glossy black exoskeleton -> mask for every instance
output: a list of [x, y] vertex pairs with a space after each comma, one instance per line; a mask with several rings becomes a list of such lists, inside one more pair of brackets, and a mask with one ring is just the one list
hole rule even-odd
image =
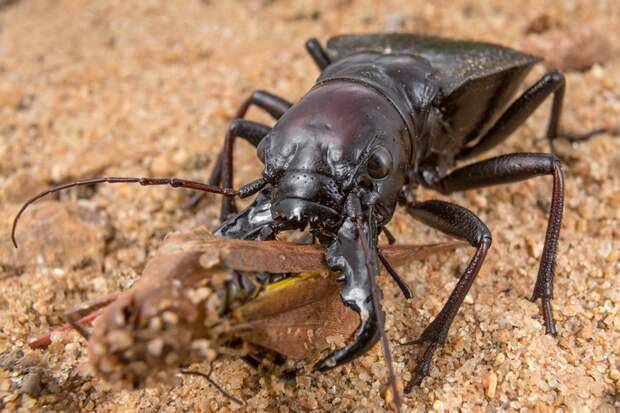
[[[265, 166], [261, 182], [267, 190], [245, 211], [235, 215], [232, 201], [224, 201], [224, 216], [230, 217], [217, 231], [222, 237], [271, 239], [281, 230], [309, 228], [326, 247], [326, 259], [330, 266], [343, 274], [342, 300], [362, 315], [360, 327], [352, 342], [320, 361], [315, 367], [321, 371], [345, 363], [362, 354], [379, 339], [381, 315], [372, 301], [372, 280], [380, 260], [398, 280], [388, 262], [376, 253], [377, 236], [389, 222], [397, 205], [402, 205], [415, 218], [450, 235], [465, 239], [477, 250], [441, 312], [418, 339], [429, 345], [417, 368], [414, 383], [419, 383], [428, 371], [434, 350], [445, 342], [449, 328], [491, 245], [491, 234], [485, 224], [466, 208], [442, 201], [415, 202], [414, 190], [420, 185], [444, 193], [518, 181], [541, 175], [553, 175], [551, 212], [533, 299], [541, 298], [546, 332], [556, 334], [551, 308], [555, 259], [563, 205], [563, 175], [558, 158], [548, 153], [514, 153], [455, 168], [456, 163], [479, 154], [505, 140], [550, 94], [555, 94], [547, 135], [550, 140], [556, 138], [565, 85], [562, 73], [552, 70], [514, 101], [513, 97], [532, 66], [541, 59], [489, 43], [459, 41], [409, 34], [343, 35], [330, 39], [324, 50], [316, 40], [309, 40], [306, 47], [322, 72], [313, 88], [294, 105], [263, 91], [254, 92], [241, 108], [229, 131], [224, 150], [210, 183], [230, 188], [232, 181], [232, 142], [237, 135], [255, 144]], [[266, 110], [278, 120], [273, 128], [242, 119], [250, 103]], [[366, 256], [363, 244], [370, 246]]]
[[[397, 205], [403, 206], [413, 217], [445, 233], [467, 240], [477, 250], [440, 313], [423, 332], [418, 342], [429, 343], [411, 384], [419, 383], [428, 372], [433, 352], [445, 342], [450, 326], [484, 260], [491, 243], [491, 233], [484, 223], [467, 209], [444, 201], [415, 202], [414, 190], [420, 185], [444, 194], [549, 175], [553, 177], [550, 213], [537, 280], [532, 299], [541, 299], [546, 333], [557, 334], [551, 308], [555, 260], [563, 208], [563, 173], [558, 159], [550, 153], [512, 153], [456, 167], [457, 163], [480, 154], [504, 141], [552, 93], [553, 103], [546, 136], [550, 141], [557, 137], [565, 86], [564, 75], [553, 69], [517, 98], [513, 99], [526, 74], [540, 59], [511, 49], [487, 43], [454, 40], [410, 34], [342, 35], [329, 40], [325, 49], [313, 38], [305, 46], [322, 72], [313, 88], [294, 105], [265, 91], [256, 91], [243, 102], [228, 130], [223, 148], [208, 184], [172, 178], [99, 178], [66, 184], [40, 194], [23, 207], [46, 194], [71, 186], [101, 182], [132, 182], [147, 185], [165, 184], [224, 194], [222, 213], [224, 222], [215, 232], [223, 237], [263, 240], [273, 239], [281, 231], [309, 228], [315, 239], [325, 246], [328, 266], [341, 273], [343, 302], [360, 313], [361, 323], [351, 342], [318, 362], [315, 369], [324, 370], [346, 363], [368, 350], [382, 336], [382, 316], [374, 283], [380, 260], [409, 298], [412, 293], [385, 259], [377, 254], [377, 238], [391, 218]], [[233, 145], [238, 136], [257, 146], [258, 157], [265, 164], [262, 177], [238, 190], [233, 190]], [[262, 108], [278, 120], [273, 128], [243, 119], [251, 104]], [[233, 198], [259, 194], [249, 207], [237, 214]]]

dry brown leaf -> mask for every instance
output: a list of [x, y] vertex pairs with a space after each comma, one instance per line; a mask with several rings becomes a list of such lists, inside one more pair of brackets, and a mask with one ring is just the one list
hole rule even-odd
[[[203, 227], [190, 232], [170, 234], [156, 256], [149, 261], [140, 280], [107, 308], [97, 322], [89, 341], [89, 357], [95, 371], [107, 380], [127, 382], [138, 385], [157, 373], [184, 364], [216, 357], [231, 338], [236, 337], [292, 358], [303, 359], [317, 354], [337, 342], [346, 342], [359, 324], [359, 315], [343, 304], [340, 298], [340, 286], [325, 264], [321, 246], [301, 245], [280, 241], [252, 241], [226, 240], [213, 236]], [[228, 281], [233, 274], [230, 270], [279, 273], [305, 273], [300, 276], [270, 286], [256, 298], [251, 294], [228, 295]], [[382, 253], [397, 265], [410, 260], [464, 245], [461, 241], [423, 246], [381, 246]]]

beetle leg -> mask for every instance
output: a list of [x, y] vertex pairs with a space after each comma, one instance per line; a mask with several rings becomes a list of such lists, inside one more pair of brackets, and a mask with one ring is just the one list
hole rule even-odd
[[488, 132], [472, 147], [464, 148], [457, 156], [458, 160], [473, 157], [498, 145], [511, 135], [542, 103], [552, 92], [554, 96], [546, 137], [551, 141], [557, 137], [559, 124], [565, 92], [565, 77], [559, 70], [551, 70], [515, 100]]
[[[234, 119], [229, 125], [225, 140], [224, 148], [217, 158], [216, 163], [207, 182], [219, 185], [225, 182], [233, 182], [233, 160], [232, 156], [236, 137], [243, 138], [254, 146], [257, 146], [260, 141], [270, 130], [268, 126], [255, 122], [242, 119]], [[233, 198], [224, 197], [221, 202], [220, 220], [224, 221], [231, 213], [238, 212]], [[185, 207], [188, 208], [194, 208], [203, 198], [205, 194], [197, 194], [190, 199]]]
[[[562, 133], [561, 138], [567, 140], [570, 144], [574, 144], [587, 141], [599, 135], [608, 134], [615, 137], [620, 137], [620, 128], [598, 128], [600, 129], [595, 129], [588, 132], [579, 134], [575, 133], [570, 133], [566, 132]], [[553, 154], [555, 152], [553, 144], [553, 140], [551, 140], [551, 147]]]
[[384, 255], [379, 252], [378, 257], [388, 273], [401, 290], [406, 299], [412, 299], [414, 296], [413, 292], [407, 282], [400, 276], [396, 270]]
[[315, 38], [311, 38], [306, 42], [305, 46], [308, 53], [309, 53], [316, 65], [321, 71], [327, 67], [331, 62], [331, 60], [323, 48], [319, 41]]
[[396, 238], [385, 226], [381, 228], [381, 231], [386, 237], [389, 245], [392, 245], [396, 243]]
[[405, 391], [409, 392], [414, 386], [420, 384], [422, 380], [428, 373], [433, 355], [437, 348], [444, 344], [451, 324], [482, 265], [492, 241], [491, 233], [484, 223], [470, 211], [457, 205], [442, 201], [432, 200], [408, 206], [407, 211], [416, 219], [447, 234], [464, 239], [476, 248], [476, 252], [462, 275], [444, 306], [438, 315], [425, 329], [416, 343], [426, 342], [430, 344], [416, 367], [416, 376], [407, 386]]
[[516, 182], [543, 175], [553, 175], [553, 185], [550, 212], [538, 275], [532, 299], [542, 298], [542, 310], [547, 334], [556, 335], [556, 328], [552, 313], [551, 302], [553, 295], [553, 282], [557, 249], [563, 212], [564, 194], [564, 177], [560, 162], [555, 155], [541, 153], [515, 153], [497, 157], [482, 161], [457, 169], [436, 183], [433, 187], [444, 194], [488, 186]]
[[[379, 252], [378, 257], [386, 270], [391, 277], [401, 290], [406, 299], [410, 299], [414, 297], [413, 292], [407, 282], [400, 276], [396, 270], [391, 264], [388, 259]], [[381, 232], [385, 235], [388, 240], [388, 244], [392, 245], [396, 243], [396, 240], [393, 234], [385, 226], [381, 228]]]
[[549, 141], [552, 153], [554, 151], [553, 140], [559, 138], [565, 138], [572, 142], [587, 140], [597, 135], [608, 133], [616, 135], [620, 133], [619, 129], [597, 129], [583, 134], [565, 133], [559, 133], [559, 126], [566, 86], [564, 74], [557, 70], [551, 70], [515, 100], [488, 132], [478, 140], [474, 146], [465, 148], [457, 155], [457, 159], [464, 159], [473, 157], [498, 145], [511, 135], [544, 101], [552, 93], [553, 99], [546, 137]]
[[[257, 138], [256, 124], [245, 126], [239, 125], [237, 122], [245, 117], [250, 106], [254, 105], [264, 110], [277, 120], [290, 108], [291, 104], [284, 99], [263, 90], [255, 90], [242, 103], [239, 107], [228, 129], [224, 142], [224, 146], [219, 154], [215, 165], [212, 171], [208, 183], [214, 182], [213, 185], [218, 185], [222, 183], [233, 182], [233, 150], [236, 137], [241, 137], [247, 139], [252, 145], [257, 146], [264, 135], [268, 130]], [[222, 221], [231, 213], [236, 211], [236, 207], [233, 199], [225, 197], [222, 201], [222, 208], [221, 213]], [[197, 205], [203, 198], [205, 194], [197, 194], [189, 200], [186, 207], [191, 208]], [[251, 137], [247, 137], [245, 133], [246, 129]], [[267, 126], [261, 125], [264, 129]]]
[[225, 397], [231, 401], [240, 405], [244, 406], [245, 402], [237, 398], [229, 393], [220, 385], [212, 378], [213, 368], [213, 360], [209, 365], [209, 370], [206, 374], [199, 371], [183, 369], [180, 373], [186, 375], [198, 376], [203, 378], [214, 387]]

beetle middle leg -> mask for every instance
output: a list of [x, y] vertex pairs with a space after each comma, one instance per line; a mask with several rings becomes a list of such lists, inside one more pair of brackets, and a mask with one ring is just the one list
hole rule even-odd
[[489, 186], [516, 182], [543, 175], [551, 175], [553, 179], [552, 197], [544, 245], [537, 278], [532, 300], [542, 298], [542, 310], [547, 334], [556, 335], [556, 327], [552, 312], [551, 301], [553, 294], [553, 282], [557, 249], [563, 212], [564, 194], [564, 177], [560, 162], [555, 155], [541, 153], [514, 153], [493, 158], [468, 165], [454, 171], [432, 186], [443, 194]]
[[477, 249], [475, 253], [444, 306], [438, 315], [425, 329], [416, 343], [425, 342], [429, 344], [422, 358], [418, 363], [415, 370], [416, 375], [404, 391], [409, 392], [414, 386], [420, 384], [422, 380], [428, 373], [434, 352], [444, 344], [451, 324], [482, 265], [492, 241], [491, 233], [485, 224], [468, 209], [448, 202], [433, 200], [409, 205], [407, 211], [416, 219], [447, 234], [466, 240]]

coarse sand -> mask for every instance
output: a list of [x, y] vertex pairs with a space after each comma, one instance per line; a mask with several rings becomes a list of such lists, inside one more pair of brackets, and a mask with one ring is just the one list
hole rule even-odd
[[[132, 285], [168, 231], [217, 225], [218, 203], [212, 198], [196, 211], [183, 210], [188, 191], [121, 185], [107, 185], [68, 191], [39, 203], [25, 214], [18, 236], [22, 248], [13, 250], [9, 238], [10, 224], [21, 202], [42, 188], [76, 179], [97, 176], [175, 176], [205, 180], [237, 106], [255, 88], [266, 89], [295, 102], [313, 84], [318, 72], [304, 49], [305, 39], [315, 36], [323, 41], [337, 33], [399, 30], [490, 41], [545, 55], [550, 65], [538, 65], [526, 79], [530, 85], [553, 64], [566, 70], [567, 86], [563, 124], [565, 130], [579, 131], [620, 125], [620, 4], [617, 0], [479, 1], [363, 0], [313, 1], [145, 1], [25, 0], [3, 2], [0, 11], [0, 350], [0, 411], [276, 411], [388, 412], [385, 400], [386, 372], [380, 345], [350, 364], [324, 374], [307, 373], [288, 381], [258, 373], [236, 358], [215, 361], [213, 378], [247, 405], [235, 405], [200, 377], [180, 376], [175, 382], [138, 390], [113, 388], [88, 373], [84, 342], [76, 333], [63, 334], [46, 350], [30, 350], [27, 341], [63, 323], [63, 313], [73, 305]], [[559, 250], [554, 306], [559, 328], [558, 338], [544, 335], [538, 305], [529, 301], [540, 257], [551, 193], [551, 178], [544, 177], [516, 184], [457, 194], [448, 198], [476, 212], [494, 233], [493, 245], [483, 268], [452, 327], [445, 347], [437, 353], [429, 377], [404, 400], [405, 411], [498, 411], [611, 412], [620, 410], [620, 239], [620, 139], [608, 135], [574, 146], [558, 144], [566, 175], [566, 207]], [[432, 257], [399, 269], [415, 291], [415, 298], [406, 302], [396, 286], [382, 278], [387, 325], [398, 375], [407, 383], [421, 348], [399, 344], [416, 338], [442, 306], [473, 251], [465, 247], [453, 253]], [[517, 151], [548, 151], [544, 133], [550, 105], [546, 103], [505, 143], [483, 157]], [[398, 211], [389, 227], [400, 242], [419, 243], [446, 239]], [[240, 142], [236, 151], [236, 185], [248, 182], [260, 173], [260, 164], [250, 146]], [[270, 123], [266, 115], [252, 108], [249, 118]], [[420, 191], [419, 199], [437, 198], [433, 192]]]

